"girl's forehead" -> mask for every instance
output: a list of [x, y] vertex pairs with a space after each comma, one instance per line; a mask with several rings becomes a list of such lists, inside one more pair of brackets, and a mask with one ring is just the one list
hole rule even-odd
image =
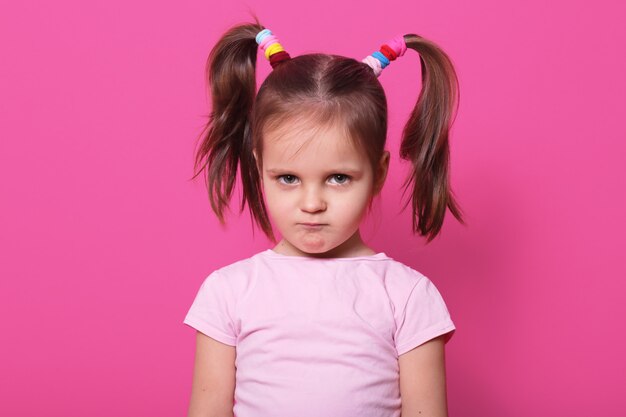
[[328, 128], [314, 133], [304, 134], [284, 134], [279, 137], [265, 137], [263, 145], [263, 159], [265, 163], [297, 164], [305, 161], [309, 162], [315, 161], [317, 165], [336, 164], [343, 161], [354, 163], [362, 163], [365, 157], [365, 153], [360, 151], [357, 143], [349, 138], [344, 131], [340, 129]]

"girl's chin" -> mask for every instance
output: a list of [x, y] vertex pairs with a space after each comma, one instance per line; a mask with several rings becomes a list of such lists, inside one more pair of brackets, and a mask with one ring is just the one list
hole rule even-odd
[[305, 238], [301, 239], [297, 247], [297, 248], [306, 253], [314, 253], [316, 254], [323, 253], [331, 249], [328, 245], [326, 240], [318, 238], [317, 239]]
[[328, 239], [316, 233], [305, 233], [307, 234], [297, 236], [293, 239], [284, 238], [284, 239], [294, 252], [301, 252], [305, 254], [322, 254], [333, 249], [332, 245], [328, 240]]
[[344, 245], [342, 251], [347, 249], [354, 244], [354, 245], [358, 245], [357, 241], [350, 242], [350, 236], [341, 238], [328, 233], [328, 230], [325, 230], [325, 226], [322, 226], [321, 230], [317, 231], [313, 230], [305, 230], [301, 228], [297, 233], [291, 233], [290, 236], [283, 236], [289, 246], [290, 245], [296, 251], [302, 252], [306, 254], [311, 254], [320, 255], [334, 250], [340, 246]]

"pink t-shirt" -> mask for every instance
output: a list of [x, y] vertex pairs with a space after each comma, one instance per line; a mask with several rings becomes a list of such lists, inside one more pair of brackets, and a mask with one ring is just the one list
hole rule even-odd
[[431, 339], [443, 334], [447, 343], [454, 333], [455, 327], [443, 299], [436, 287], [427, 277], [381, 252], [374, 255], [346, 258], [323, 259], [289, 256], [269, 249], [214, 271], [204, 280], [183, 322], [220, 342], [236, 347], [236, 380], [234, 411], [235, 417], [347, 417], [399, 417], [401, 409], [398, 356]]

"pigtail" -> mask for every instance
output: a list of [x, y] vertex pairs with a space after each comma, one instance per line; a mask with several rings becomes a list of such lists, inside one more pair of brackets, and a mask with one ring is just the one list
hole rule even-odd
[[412, 162], [412, 170], [403, 185], [405, 193], [412, 185], [412, 192], [403, 209], [412, 201], [412, 214], [413, 231], [427, 237], [427, 244], [441, 231], [447, 207], [458, 221], [464, 224], [460, 209], [454, 198], [449, 182], [449, 132], [459, 101], [458, 79], [451, 61], [445, 52], [432, 42], [414, 34], [408, 34], [403, 37], [407, 47], [418, 52], [420, 57], [422, 77], [422, 88], [416, 104], [404, 129], [400, 149], [400, 158]]
[[[254, 37], [264, 28], [254, 15], [256, 24], [241, 24], [232, 27], [222, 36], [210, 53], [206, 66], [206, 77], [210, 90], [212, 106], [208, 121], [200, 136], [201, 140], [195, 159], [195, 167], [198, 171], [193, 178], [206, 169], [205, 181], [211, 206], [221, 224], [225, 223], [224, 212], [229, 206], [239, 163], [243, 189], [240, 213], [248, 201], [253, 218], [258, 217], [257, 213], [265, 214], [258, 171], [254, 159], [250, 120], [256, 92], [256, 64], [258, 45]], [[273, 236], [268, 222], [261, 222], [262, 228], [269, 237]]]

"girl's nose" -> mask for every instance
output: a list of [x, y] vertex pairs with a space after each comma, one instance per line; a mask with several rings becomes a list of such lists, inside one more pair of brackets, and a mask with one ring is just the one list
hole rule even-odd
[[327, 204], [322, 192], [315, 187], [310, 187], [305, 190], [301, 202], [301, 209], [306, 212], [312, 212], [312, 213], [326, 210]]

